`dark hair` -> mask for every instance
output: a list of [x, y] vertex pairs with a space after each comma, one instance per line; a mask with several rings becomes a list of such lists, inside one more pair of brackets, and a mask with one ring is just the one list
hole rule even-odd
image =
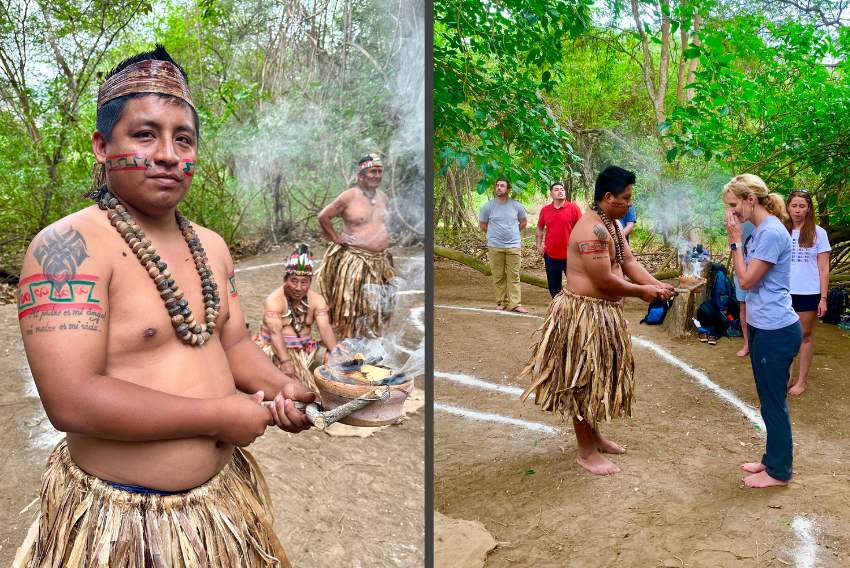
[[[111, 139], [112, 131], [120, 119], [127, 101], [145, 96], [157, 96], [175, 101], [182, 105], [188, 106], [191, 110], [193, 117], [196, 136], [200, 137], [198, 116], [196, 110], [181, 99], [163, 93], [133, 93], [110, 100], [97, 110], [96, 123], [96, 128], [108, 143]], [[113, 76], [132, 64], [148, 60], [166, 61], [176, 66], [184, 79], [188, 80], [185, 70], [175, 62], [162, 45], [157, 44], [154, 50], [140, 53], [124, 60], [108, 73], [106, 79]]]
[[549, 189], [550, 193], [556, 185], [559, 185], [566, 190], [566, 187], [563, 182], [559, 181], [554, 181], [556, 182], [551, 183]]
[[610, 192], [615, 197], [625, 192], [627, 187], [636, 183], [636, 177], [635, 173], [616, 166], [607, 166], [597, 177], [595, 182], [594, 201], [598, 202], [602, 200], [606, 194]]
[[494, 185], [500, 181], [504, 181], [507, 185], [507, 189], [510, 191], [512, 187], [511, 181], [505, 177], [500, 177], [495, 180]]

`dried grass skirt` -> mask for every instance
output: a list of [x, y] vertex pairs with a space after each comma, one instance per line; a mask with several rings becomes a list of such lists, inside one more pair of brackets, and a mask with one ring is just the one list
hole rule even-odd
[[395, 306], [395, 288], [390, 282], [395, 276], [392, 259], [389, 251], [374, 252], [350, 246], [334, 244], [325, 253], [319, 272], [320, 289], [329, 307], [330, 319], [338, 340], [356, 337], [376, 337], [381, 335], [383, 327], [388, 323]]
[[[322, 360], [325, 349], [314, 349], [310, 350], [302, 349], [287, 349], [287, 354], [293, 362], [293, 366], [296, 377], [304, 386], [317, 393], [319, 392], [312, 371], [313, 364], [317, 361], [317, 354]], [[275, 353], [272, 344], [259, 337], [255, 337], [254, 340], [266, 356], [269, 357], [276, 366], [280, 367], [282, 363]]]
[[619, 302], [577, 295], [564, 290], [553, 299], [543, 325], [535, 333], [541, 337], [531, 346], [531, 357], [521, 376], [529, 380], [529, 385], [520, 398], [525, 401], [533, 392], [536, 404], [546, 411], [559, 412], [566, 418], [576, 417], [594, 427], [603, 420], [607, 422], [613, 417], [631, 416], [634, 382], [634, 364], [631, 341], [622, 307]]
[[12, 567], [149, 568], [176, 568], [203, 567], [216, 568], [291, 567], [282, 546], [276, 536], [268, 512], [270, 501], [265, 481], [251, 455], [239, 448], [222, 471], [205, 484], [178, 495], [137, 494], [124, 491], [86, 473], [74, 464], [63, 440], [51, 454], [42, 484], [41, 511], [18, 552]]

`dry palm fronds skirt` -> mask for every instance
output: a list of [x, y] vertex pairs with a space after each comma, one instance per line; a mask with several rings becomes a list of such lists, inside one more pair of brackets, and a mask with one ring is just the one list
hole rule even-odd
[[624, 415], [631, 416], [634, 382], [634, 363], [630, 336], [620, 302], [577, 295], [564, 290], [553, 299], [543, 325], [536, 333], [541, 335], [531, 348], [531, 357], [521, 376], [529, 379], [530, 383], [520, 398], [525, 401], [533, 392], [536, 404], [546, 411], [559, 412], [566, 418], [576, 417], [594, 427], [599, 422]]
[[[319, 393], [311, 368], [316, 360], [320, 349], [287, 349], [287, 354], [293, 362], [293, 366], [297, 379], [306, 387], [317, 393]], [[280, 367], [282, 363], [275, 353], [272, 345], [258, 336], [253, 339], [267, 357], [268, 356], [276, 366]]]
[[330, 320], [339, 339], [358, 337], [380, 337], [383, 328], [389, 321], [395, 305], [395, 288], [390, 282], [395, 276], [392, 259], [389, 251], [377, 252], [369, 251], [355, 247], [334, 244], [325, 253], [319, 272], [319, 278], [321, 291], [329, 307]]
[[148, 568], [240, 568], [267, 567], [290, 568], [290, 564], [274, 532], [268, 512], [270, 503], [267, 487], [257, 465], [247, 452], [236, 449], [232, 459], [219, 474], [201, 486], [177, 495], [138, 494], [119, 489], [83, 471], [74, 464], [64, 441], [51, 454], [42, 482], [41, 511], [16, 556], [13, 567]]

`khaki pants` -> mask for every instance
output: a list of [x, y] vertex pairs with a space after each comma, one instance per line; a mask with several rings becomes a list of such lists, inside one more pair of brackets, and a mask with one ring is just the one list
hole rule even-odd
[[497, 304], [502, 306], [507, 310], [512, 310], [521, 303], [520, 276], [521, 248], [502, 248], [488, 247], [488, 258], [491, 271]]

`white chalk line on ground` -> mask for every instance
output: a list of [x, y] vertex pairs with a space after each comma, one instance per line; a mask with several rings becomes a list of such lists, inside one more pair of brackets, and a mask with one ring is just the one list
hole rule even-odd
[[796, 568], [814, 568], [816, 564], [817, 545], [813, 529], [813, 523], [810, 519], [800, 516], [796, 516], [792, 523], [792, 527], [798, 539], [798, 543], [795, 549], [795, 564]]
[[[281, 266], [284, 264], [282, 260], [279, 262], [271, 263], [253, 266], [241, 267], [235, 268], [234, 272], [239, 272]], [[399, 260], [414, 260], [420, 257], [394, 257], [394, 259]], [[424, 291], [416, 291], [419, 293], [424, 293]]]
[[[660, 346], [647, 339], [633, 335], [634, 344], [640, 347], [651, 350], [668, 363], [679, 368], [687, 375], [696, 380], [697, 383], [706, 388], [735, 408], [749, 420], [762, 435], [765, 431], [765, 425], [759, 413], [752, 407], [744, 402], [732, 392], [715, 383], [704, 373], [695, 369], [682, 360], [670, 353]], [[472, 308], [448, 305], [435, 305], [435, 308], [491, 313], [500, 315], [515, 316], [519, 315], [539, 319], [543, 317], [530, 314], [518, 314], [492, 309]]]
[[435, 402], [434, 409], [442, 411], [476, 421], [493, 422], [507, 424], [545, 433], [554, 435], [562, 433], [559, 429], [553, 427], [547, 424], [527, 421], [503, 416], [498, 414], [480, 412], [450, 404]]
[[766, 430], [765, 425], [758, 411], [744, 402], [736, 395], [727, 389], [716, 384], [704, 373], [695, 369], [682, 360], [647, 339], [632, 335], [633, 342], [637, 345], [654, 352], [665, 361], [679, 368], [694, 379], [700, 384], [731, 405], [744, 415], [763, 435]]
[[234, 272], [240, 272], [253, 270], [267, 268], [271, 267], [282, 266], [284, 262], [277, 262], [275, 263], [265, 264], [261, 265], [235, 268]]
[[[254, 266], [236, 268], [233, 272], [240, 272], [253, 270], [274, 267], [283, 265], [282, 261], [281, 262], [273, 263]], [[411, 295], [424, 294], [426, 290], [418, 289], [413, 289], [409, 290], [405, 290], [396, 292], [396, 295]]]
[[455, 310], [479, 312], [488, 313], [492, 313], [506, 316], [531, 318], [538, 319], [544, 319], [540, 316], [529, 314], [524, 314], [501, 310], [478, 308], [456, 306], [436, 304], [435, 303], [434, 308], [452, 309]]
[[[726, 401], [745, 416], [762, 435], [766, 431], [764, 423], [759, 413], [752, 407], [745, 403], [733, 393], [710, 380], [706, 374], [697, 370], [648, 339], [632, 335], [635, 345], [652, 351], [668, 363], [677, 367], [720, 398]], [[813, 529], [814, 523], [805, 517], [797, 516], [791, 525], [799, 541], [795, 549], [795, 568], [815, 568], [817, 545]], [[488, 413], [482, 413], [442, 403], [435, 403], [435, 408], [474, 420], [481, 420], [507, 424], [550, 433], [559, 433], [559, 431], [545, 424], [529, 422]], [[520, 388], [496, 384], [464, 374], [434, 371], [435, 377], [445, 378], [467, 386], [518, 396], [523, 392]], [[521, 315], [538, 319], [545, 319], [531, 314], [518, 314], [497, 310], [445, 305], [434, 305], [438, 308], [490, 313], [511, 316]]]
[[[469, 387], [498, 392], [514, 396], [518, 398], [523, 392], [521, 388], [492, 383], [466, 374], [458, 373], [449, 373], [435, 370], [434, 374], [435, 378], [443, 378]], [[530, 398], [534, 397], [533, 393]]]

